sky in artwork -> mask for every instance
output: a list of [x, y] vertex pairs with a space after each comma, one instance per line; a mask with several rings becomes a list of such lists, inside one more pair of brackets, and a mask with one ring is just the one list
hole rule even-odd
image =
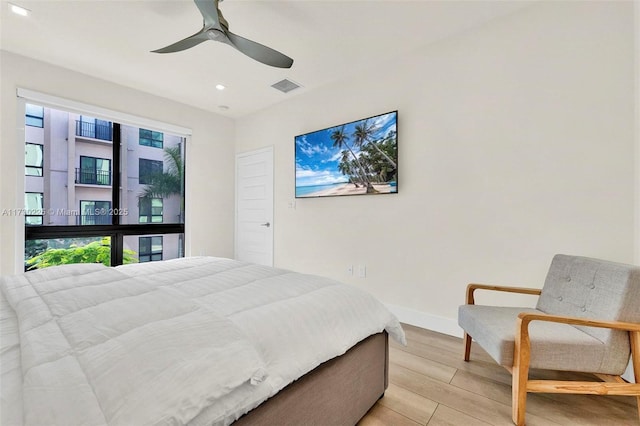
[[[329, 128], [309, 133], [295, 137], [296, 183], [296, 187], [329, 185], [339, 183], [348, 182], [348, 178], [337, 169], [342, 157], [342, 152], [346, 147], [339, 148], [333, 146], [334, 142], [330, 136], [335, 130], [340, 129], [342, 125]], [[397, 117], [397, 111], [369, 118], [369, 124], [373, 124], [376, 129], [372, 139], [375, 140], [386, 137], [391, 131], [396, 131]], [[344, 133], [349, 136], [346, 142], [356, 156], [359, 156], [360, 152], [353, 144], [353, 139], [352, 135], [356, 126], [364, 122], [363, 120], [344, 124]]]

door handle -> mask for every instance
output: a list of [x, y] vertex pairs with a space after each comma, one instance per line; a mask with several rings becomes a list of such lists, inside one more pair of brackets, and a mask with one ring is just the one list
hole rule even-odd
[[270, 228], [270, 224], [271, 223], [267, 222], [262, 224], [259, 226], [263, 226], [268, 228], [269, 226]]

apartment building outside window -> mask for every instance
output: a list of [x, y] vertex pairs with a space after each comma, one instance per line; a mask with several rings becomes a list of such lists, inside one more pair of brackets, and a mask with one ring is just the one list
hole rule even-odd
[[44, 193], [26, 192], [25, 195], [25, 225], [43, 225], [44, 205], [43, 201], [44, 197]]
[[162, 174], [163, 170], [163, 161], [140, 158], [139, 161], [139, 184], [150, 184], [153, 176], [157, 174]]
[[111, 159], [98, 158], [85, 156], [80, 156], [80, 168], [77, 169], [76, 173], [76, 183], [100, 185], [111, 185]]
[[157, 198], [141, 197], [139, 201], [139, 223], [163, 223], [163, 198]]
[[94, 201], [92, 200], [88, 201], [84, 200], [80, 202], [80, 212], [78, 224], [81, 225], [107, 225], [111, 224], [111, 201]]
[[[25, 213], [25, 219], [25, 268], [47, 267], [52, 262], [42, 260], [49, 249], [63, 249], [69, 252], [68, 260], [117, 264], [184, 257], [184, 138], [174, 134], [146, 131], [141, 132], [140, 128], [51, 108], [27, 105], [32, 125], [25, 126]], [[78, 255], [86, 247], [86, 253], [101, 253], [98, 257]], [[109, 128], [111, 140], [107, 140], [101, 129]]]
[[76, 129], [75, 133], [77, 136], [108, 141], [112, 141], [112, 123], [108, 121], [85, 116], [80, 116], [79, 120], [76, 120]]
[[35, 105], [27, 104], [26, 107], [26, 112], [25, 123], [27, 126], [40, 127], [40, 128], [44, 127], [44, 107], [39, 106]]
[[158, 132], [140, 128], [139, 131], [139, 144], [144, 146], [148, 146], [158, 148], [163, 148], [164, 136], [163, 132]]
[[43, 145], [31, 143], [25, 143], [25, 176], [32, 176], [43, 177]]
[[163, 236], [153, 236], [151, 237], [139, 237], [139, 260], [142, 264], [142, 262], [158, 261], [163, 259]]

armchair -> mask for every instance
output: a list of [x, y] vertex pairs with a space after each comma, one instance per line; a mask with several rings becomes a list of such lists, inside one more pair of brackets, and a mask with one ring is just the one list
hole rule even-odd
[[[640, 417], [640, 267], [576, 256], [556, 255], [553, 259], [542, 289], [475, 284], [468, 284], [465, 305], [459, 306], [458, 323], [464, 331], [464, 360], [469, 362], [472, 338], [498, 363], [512, 373], [512, 419], [517, 426], [525, 425], [526, 399], [528, 392], [636, 396]], [[513, 292], [540, 296], [536, 308], [500, 307], [476, 305], [474, 296], [475, 290]], [[585, 372], [594, 374], [600, 381], [528, 380], [529, 368]], [[631, 357], [636, 383], [628, 383], [622, 377]]]

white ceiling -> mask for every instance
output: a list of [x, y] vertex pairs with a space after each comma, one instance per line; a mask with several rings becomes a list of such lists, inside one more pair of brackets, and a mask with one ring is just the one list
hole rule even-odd
[[[291, 69], [273, 68], [255, 61], [226, 45], [208, 41], [186, 51], [170, 54], [155, 54], [150, 51], [167, 45], [193, 34], [202, 27], [202, 18], [192, 0], [141, 0], [133, 1], [111, 0], [14, 0], [10, 2], [31, 10], [29, 18], [10, 13], [7, 0], [0, 0], [0, 48], [231, 117], [242, 116], [338, 80], [366, 71], [368, 67], [393, 67], [395, 59], [442, 39], [470, 29], [529, 5], [522, 1], [444, 1], [422, 0], [405, 1], [389, 0], [384, 1], [226, 0], [219, 6], [234, 33], [269, 46], [293, 58], [295, 62]], [[269, 86], [286, 77], [304, 87], [285, 95]], [[227, 87], [223, 92], [214, 88], [219, 82]], [[220, 105], [229, 106], [225, 112]]]

